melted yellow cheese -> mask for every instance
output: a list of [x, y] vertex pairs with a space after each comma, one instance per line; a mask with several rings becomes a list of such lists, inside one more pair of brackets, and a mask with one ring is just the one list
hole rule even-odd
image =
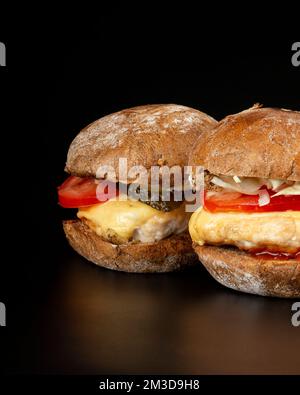
[[211, 213], [201, 208], [192, 214], [189, 224], [189, 231], [193, 241], [200, 245], [208, 244], [217, 245], [234, 245], [242, 249], [264, 248], [289, 252], [296, 252], [300, 247], [300, 211], [294, 211], [257, 213], [228, 212], [220, 213]]
[[102, 204], [98, 204], [88, 207], [79, 209], [77, 215], [80, 219], [84, 218], [87, 225], [95, 231], [100, 236], [113, 243], [119, 244], [126, 243], [131, 240], [136, 240], [144, 242], [154, 242], [175, 233], [180, 233], [187, 229], [190, 214], [185, 212], [183, 204], [175, 210], [168, 212], [163, 212], [153, 208], [146, 204], [139, 201], [112, 199]]

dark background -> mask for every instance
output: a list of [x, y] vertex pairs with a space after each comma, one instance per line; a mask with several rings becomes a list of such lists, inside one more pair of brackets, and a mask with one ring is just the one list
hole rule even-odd
[[184, 274], [150, 275], [128, 275], [100, 269], [86, 262], [68, 247], [61, 228], [61, 219], [75, 214], [57, 207], [56, 188], [65, 178], [63, 168], [69, 144], [82, 127], [103, 115], [131, 106], [150, 103], [176, 103], [198, 108], [219, 120], [229, 113], [239, 112], [257, 102], [265, 105], [299, 110], [300, 69], [291, 65], [291, 44], [300, 40], [293, 9], [287, 7], [276, 15], [273, 9], [263, 14], [261, 6], [252, 4], [250, 10], [243, 6], [224, 11], [213, 2], [210, 9], [172, 4], [164, 10], [160, 3], [145, 3], [141, 5], [89, 8], [71, 6], [68, 10], [30, 7], [1, 13], [0, 40], [7, 44], [7, 68], [0, 68], [2, 130], [1, 158], [3, 173], [8, 176], [2, 208], [4, 243], [2, 248], [0, 300], [7, 305], [7, 328], [0, 328], [1, 349], [6, 349], [5, 371], [9, 373], [191, 373], [300, 373], [300, 329], [291, 327], [291, 301], [264, 298], [239, 294], [228, 290], [215, 283], [201, 266]]

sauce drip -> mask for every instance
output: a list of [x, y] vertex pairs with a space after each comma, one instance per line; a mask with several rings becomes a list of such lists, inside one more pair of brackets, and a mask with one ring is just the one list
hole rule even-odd
[[300, 251], [293, 253], [278, 252], [261, 249], [262, 250], [255, 250], [251, 251], [251, 255], [258, 258], [262, 259], [271, 260], [286, 260], [293, 259], [299, 261], [300, 261]]

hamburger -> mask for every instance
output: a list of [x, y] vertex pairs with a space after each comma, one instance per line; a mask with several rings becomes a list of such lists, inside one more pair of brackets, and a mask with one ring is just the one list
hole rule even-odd
[[189, 164], [195, 166], [203, 166], [205, 173], [205, 186], [203, 206], [197, 209], [190, 218], [189, 229], [195, 250], [200, 260], [212, 276], [220, 283], [235, 290], [254, 294], [281, 297], [300, 297], [300, 112], [263, 107], [256, 105], [250, 109], [224, 118], [212, 132], [201, 134], [190, 155]]
[[[193, 250], [190, 237], [187, 230], [190, 213], [186, 212], [184, 202], [174, 199], [174, 182], [170, 183], [170, 200], [163, 199], [165, 191], [160, 182], [155, 191], [158, 198], [152, 201], [151, 189], [146, 195], [139, 194], [137, 199], [132, 199], [129, 190], [139, 190], [141, 183], [137, 182], [136, 175], [130, 175], [124, 180], [120, 167], [120, 158], [126, 159], [127, 168], [142, 167], [149, 173], [153, 165], [159, 168], [176, 166], [182, 169], [187, 164], [189, 148], [202, 132], [212, 129], [217, 123], [214, 119], [204, 113], [188, 107], [172, 104], [141, 106], [127, 109], [108, 115], [88, 125], [76, 136], [69, 148], [65, 170], [70, 176], [58, 189], [59, 202], [64, 208], [77, 208], [77, 219], [63, 221], [64, 232], [70, 244], [77, 252], [88, 260], [102, 267], [128, 272], [166, 272], [179, 269], [195, 262], [196, 255]], [[99, 169], [113, 169], [114, 176], [109, 172], [100, 174]], [[108, 187], [113, 185], [113, 193], [107, 192]], [[149, 184], [148, 177], [144, 184]]]

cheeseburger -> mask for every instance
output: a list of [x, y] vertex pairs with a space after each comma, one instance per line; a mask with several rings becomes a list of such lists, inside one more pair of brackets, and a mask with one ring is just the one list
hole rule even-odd
[[[128, 109], [103, 117], [84, 128], [75, 138], [69, 148], [65, 170], [71, 176], [58, 188], [59, 204], [66, 208], [77, 208], [77, 219], [64, 221], [63, 226], [67, 238], [70, 244], [77, 252], [88, 260], [102, 267], [128, 272], [166, 272], [175, 270], [194, 263], [196, 255], [193, 250], [190, 237], [187, 231], [190, 213], [186, 212], [184, 201], [174, 200], [174, 183], [170, 183], [170, 201], [163, 199], [165, 192], [160, 183], [156, 191], [158, 197], [153, 202], [151, 193], [132, 199], [128, 192], [129, 188], [138, 190], [140, 185], [132, 174], [125, 180], [121, 178], [120, 159], [126, 159], [127, 169], [141, 167], [150, 172], [153, 166], [160, 168], [178, 166], [180, 169], [187, 165], [189, 149], [202, 132], [212, 129], [217, 123], [214, 119], [199, 111], [180, 105], [169, 104], [167, 105], [147, 105]], [[113, 170], [114, 178], [109, 170], [105, 173], [98, 171], [103, 168]], [[114, 186], [112, 194], [108, 191], [110, 184]]]
[[222, 284], [232, 289], [255, 294], [282, 297], [300, 297], [300, 112], [281, 109], [265, 108], [256, 105], [252, 108], [237, 114], [228, 116], [220, 122], [214, 130], [209, 133], [203, 133], [199, 138], [190, 155], [190, 165], [202, 166], [205, 170], [205, 188], [203, 205], [194, 212], [190, 220], [189, 229], [194, 248], [200, 260], [215, 279]]

